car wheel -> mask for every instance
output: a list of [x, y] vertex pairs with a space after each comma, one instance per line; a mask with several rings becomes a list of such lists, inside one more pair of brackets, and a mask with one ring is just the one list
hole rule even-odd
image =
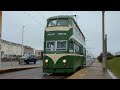
[[34, 61], [34, 64], [36, 64], [36, 61]]
[[19, 65], [21, 65], [21, 62], [19, 60]]
[[26, 64], [29, 64], [28, 60], [27, 62], [26, 60]]

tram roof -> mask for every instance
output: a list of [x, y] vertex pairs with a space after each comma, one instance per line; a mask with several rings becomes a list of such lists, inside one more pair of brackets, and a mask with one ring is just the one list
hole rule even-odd
[[57, 16], [50, 17], [47, 19], [51, 19], [62, 18], [73, 18], [75, 16], [69, 15], [61, 15]]

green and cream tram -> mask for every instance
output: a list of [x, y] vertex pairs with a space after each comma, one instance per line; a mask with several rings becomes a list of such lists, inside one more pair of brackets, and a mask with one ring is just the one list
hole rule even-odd
[[47, 21], [47, 25], [45, 29], [44, 38], [44, 53], [43, 68], [43, 72], [48, 73], [73, 73], [79, 68], [83, 68], [86, 63], [86, 53], [85, 42], [85, 38], [83, 34], [77, 24], [74, 18], [74, 16], [62, 15], [58, 16], [56, 16], [48, 18]]

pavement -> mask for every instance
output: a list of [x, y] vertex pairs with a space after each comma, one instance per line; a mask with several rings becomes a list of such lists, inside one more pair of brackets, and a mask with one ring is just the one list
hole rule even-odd
[[95, 60], [91, 65], [86, 67], [82, 69], [81, 69], [66, 79], [112, 79], [110, 75], [107, 73], [105, 76], [102, 70], [102, 64], [97, 61], [99, 60]]
[[20, 66], [18, 62], [11, 62], [13, 63], [9, 62], [2, 62], [2, 66], [0, 68], [0, 73], [12, 72], [13, 71], [24, 70], [29, 69], [42, 67], [42, 61], [37, 61], [36, 64], [31, 63], [29, 64], [21, 65]]

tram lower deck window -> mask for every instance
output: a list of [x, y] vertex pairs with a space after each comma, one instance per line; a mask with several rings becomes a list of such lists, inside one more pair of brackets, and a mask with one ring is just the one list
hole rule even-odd
[[65, 41], [57, 41], [57, 50], [66, 50], [67, 48], [67, 42]]
[[48, 41], [47, 44], [47, 50], [50, 51], [54, 51], [55, 49], [55, 42], [53, 41]]
[[46, 47], [47, 51], [57, 51], [55, 50], [60, 51], [66, 51], [67, 49], [67, 41], [63, 41], [62, 40], [58, 41], [47, 41], [46, 43]]

